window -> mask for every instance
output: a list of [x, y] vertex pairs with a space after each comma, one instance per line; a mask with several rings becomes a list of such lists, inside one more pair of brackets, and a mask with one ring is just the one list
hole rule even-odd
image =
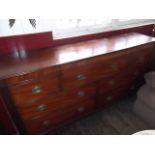
[[40, 32], [48, 31], [52, 31], [54, 39], [58, 39], [63, 38], [78, 36], [89, 34], [97, 33], [117, 29], [119, 29], [123, 27], [128, 27], [133, 25], [150, 23], [154, 23], [155, 21], [155, 20], [151, 19], [52, 19], [40, 20], [36, 19], [37, 28], [36, 29], [32, 27], [27, 19], [16, 19], [16, 22], [12, 28], [9, 28], [9, 26], [8, 19], [1, 19], [0, 22], [0, 36], [16, 35], [20, 34], [24, 34]]
[[[53, 28], [54, 39], [56, 39], [70, 37], [83, 35], [97, 33], [101, 32], [108, 31], [125, 27], [129, 27], [130, 26], [139, 24], [154, 23], [155, 21], [155, 20], [149, 19], [75, 19], [77, 20], [73, 19], [75, 20], [59, 20], [57, 21], [57, 25], [54, 27]], [[58, 25], [60, 26], [57, 26]]]

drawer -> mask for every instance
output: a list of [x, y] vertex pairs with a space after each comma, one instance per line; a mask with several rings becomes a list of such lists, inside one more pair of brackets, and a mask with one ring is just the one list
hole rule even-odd
[[99, 81], [99, 93], [104, 93], [112, 90], [115, 89], [120, 88], [118, 89], [128, 88], [131, 86], [134, 81], [136, 77], [137, 75], [138, 77], [138, 72], [134, 72], [129, 74], [125, 73], [120, 73], [120, 75], [114, 75], [114, 77], [111, 77], [105, 78]]
[[145, 72], [148, 67], [149, 63], [151, 59], [152, 53], [152, 48], [153, 50], [152, 46], [148, 46], [148, 47], [141, 49], [137, 50], [135, 53], [131, 53], [129, 56], [129, 66], [130, 66], [129, 70], [133, 70], [136, 69], [140, 71]]
[[43, 98], [32, 103], [29, 103], [21, 105], [22, 104], [17, 105], [17, 108], [20, 114], [23, 119], [27, 119], [40, 115], [45, 115], [51, 112], [52, 111], [56, 111], [56, 110], [78, 105], [80, 102], [84, 102], [90, 100], [94, 100], [96, 95], [96, 87], [94, 86], [88, 86], [90, 87], [82, 88], [84, 87], [75, 90], [73, 91], [67, 92], [63, 92], [58, 94], [54, 96], [50, 96], [45, 98]]
[[7, 86], [8, 85], [15, 85], [20, 83], [23, 82], [27, 81], [32, 80], [43, 78], [48, 76], [52, 77], [50, 76], [54, 76], [54, 77], [58, 75], [59, 73], [59, 69], [56, 67], [50, 67], [52, 68], [48, 68], [37, 71], [30, 73], [22, 75], [20, 75], [6, 79]]
[[129, 89], [129, 93], [131, 94], [136, 93], [136, 92], [141, 86], [145, 84], [145, 79], [142, 77], [138, 77], [138, 79], [135, 79]]
[[8, 87], [8, 88], [11, 94], [12, 98], [17, 105], [24, 104], [28, 102], [31, 102], [37, 99], [44, 97], [48, 95], [51, 95], [55, 93], [59, 92], [59, 82], [58, 78], [54, 77], [50, 77], [40, 80], [33, 81], [26, 83], [22, 83], [24, 84]]
[[95, 104], [93, 100], [89, 100], [91, 101], [82, 102], [73, 106], [68, 107], [61, 109], [56, 110], [58, 111], [51, 111], [51, 113], [50, 114], [43, 117], [39, 117], [32, 118], [28, 120], [24, 120], [24, 123], [26, 128], [28, 132], [28, 133], [32, 134], [36, 134], [46, 132], [46, 131], [51, 129], [55, 129], [63, 125], [81, 117], [90, 113], [94, 110]]
[[68, 89], [76, 87], [87, 84], [100, 79], [104, 77], [107, 77], [115, 74], [119, 74], [121, 72], [126, 70], [128, 66], [128, 58], [127, 60], [126, 56], [112, 57], [110, 55], [110, 58], [105, 56], [103, 56], [107, 58], [105, 59], [97, 58], [94, 60], [87, 60], [75, 63], [68, 64], [63, 66], [61, 66], [62, 75], [62, 79], [63, 85], [65, 89]]
[[120, 99], [121, 99], [125, 96], [126, 96], [129, 91], [129, 89], [127, 88], [117, 88], [119, 89], [115, 89], [104, 93], [99, 94], [98, 102], [98, 106], [105, 106], [111, 103], [116, 102]]

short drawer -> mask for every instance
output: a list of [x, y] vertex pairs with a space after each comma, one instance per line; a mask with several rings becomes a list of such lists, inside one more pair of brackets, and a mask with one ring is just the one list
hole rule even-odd
[[28, 102], [31, 102], [35, 100], [46, 96], [51, 94], [51, 95], [55, 93], [59, 92], [59, 79], [56, 77], [47, 77], [49, 78], [45, 78], [41, 80], [39, 80], [31, 81], [27, 83], [22, 83], [24, 84], [8, 87], [8, 88], [11, 94], [12, 98], [17, 105], [24, 104]]
[[120, 89], [121, 88], [117, 89], [103, 93], [99, 94], [98, 99], [98, 106], [105, 106], [111, 103], [116, 102], [120, 99], [121, 99], [126, 95], [128, 95], [126, 94], [130, 91], [129, 90], [128, 88], [122, 88]]
[[146, 47], [142, 49], [140, 49], [136, 51], [134, 52], [136, 53], [133, 53], [129, 54], [129, 70], [135, 70], [135, 69], [140, 71], [141, 72], [145, 72], [147, 69], [149, 65], [151, 58], [152, 54], [153, 46], [149, 45], [151, 46]]
[[125, 56], [115, 57], [107, 57], [105, 56], [107, 59], [96, 58], [93, 62], [93, 60], [87, 60], [71, 64], [68, 64], [61, 67], [62, 75], [62, 79], [63, 85], [65, 89], [69, 89], [83, 85], [87, 84], [100, 79], [104, 77], [107, 77], [115, 74], [119, 74], [121, 72], [126, 70], [128, 66], [128, 60]]
[[19, 84], [19, 83], [28, 81], [32, 80], [39, 79], [49, 76], [51, 77], [52, 76], [54, 77], [58, 75], [59, 73], [59, 69], [56, 67], [52, 67], [50, 68], [46, 68], [41, 70], [26, 74], [22, 75], [20, 75], [6, 79], [6, 80], [7, 85], [14, 85]]
[[61, 109], [61, 108], [56, 111], [51, 111], [50, 114], [40, 117], [42, 116], [35, 117], [24, 121], [25, 126], [29, 134], [36, 134], [45, 132], [48, 130], [56, 129], [57, 128], [63, 125], [81, 117], [90, 113], [94, 110], [95, 104], [93, 100], [89, 100], [91, 101], [83, 102], [82, 102], [73, 106], [74, 105]]
[[52, 111], [57, 111], [55, 110], [66, 108], [71, 106], [75, 106], [82, 102], [84, 102], [90, 100], [95, 100], [96, 92], [96, 87], [94, 86], [89, 86], [85, 88], [82, 88], [84, 87], [74, 90], [75, 91], [71, 91], [59, 93], [57, 95], [49, 96], [45, 98], [43, 98], [39, 100], [37, 100], [32, 103], [22, 104], [16, 105], [18, 110], [20, 114], [23, 119], [27, 119], [38, 116], [39, 115], [46, 115], [46, 114], [51, 112]]
[[103, 93], [119, 88], [117, 89], [126, 88], [130, 87], [130, 84], [131, 86], [133, 82], [136, 77], [137, 73], [136, 71], [134, 76], [134, 72], [129, 74], [125, 73], [120, 73], [120, 75], [114, 75], [112, 78], [111, 76], [107, 78], [105, 78], [99, 81], [99, 93]]
[[145, 84], [145, 80], [144, 77], [138, 77], [138, 79], [135, 79], [131, 86], [130, 86], [129, 90], [129, 94], [131, 94], [136, 93], [136, 92], [141, 86]]

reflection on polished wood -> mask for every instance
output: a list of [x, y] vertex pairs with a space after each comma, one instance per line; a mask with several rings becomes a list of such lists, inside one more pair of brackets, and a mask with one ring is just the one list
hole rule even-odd
[[56, 47], [47, 48], [38, 50], [28, 51], [27, 51], [23, 49], [20, 51], [5, 55], [1, 55], [0, 60], [0, 79], [1, 79], [13, 76], [20, 74], [24, 74], [48, 67], [53, 66], [60, 65], [62, 64], [93, 57], [96, 56], [102, 55], [121, 50], [126, 49], [145, 44], [150, 43], [155, 41], [155, 39], [151, 37], [144, 35], [136, 33], [128, 33], [130, 34], [125, 34], [108, 38], [86, 41], [68, 45]]

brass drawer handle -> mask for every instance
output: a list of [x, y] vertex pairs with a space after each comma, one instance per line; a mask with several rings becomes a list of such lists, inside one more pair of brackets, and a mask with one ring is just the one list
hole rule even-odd
[[47, 109], [49, 107], [47, 105], [41, 104], [43, 105], [39, 105], [37, 108], [38, 111], [43, 111]]
[[111, 68], [114, 70], [117, 70], [118, 68], [117, 64], [111, 64]]
[[138, 76], [139, 72], [137, 70], [135, 73], [134, 71], [134, 76]]
[[51, 122], [50, 120], [45, 120], [47, 121], [43, 121], [42, 126], [46, 128], [46, 127], [50, 127], [48, 126], [52, 123]]
[[84, 97], [85, 96], [85, 92], [83, 91], [79, 91], [78, 94], [79, 97]]
[[82, 106], [77, 109], [79, 111], [77, 112], [83, 113], [85, 110], [86, 109]]
[[115, 85], [115, 80], [111, 80], [107, 83], [110, 83], [108, 84], [112, 86]]
[[77, 80], [85, 80], [87, 78], [82, 74], [81, 74], [77, 76]]
[[35, 94], [41, 93], [42, 92], [42, 88], [39, 86], [35, 86], [32, 88], [32, 92]]
[[107, 101], [111, 101], [113, 98], [113, 96], [107, 96], [106, 99]]

